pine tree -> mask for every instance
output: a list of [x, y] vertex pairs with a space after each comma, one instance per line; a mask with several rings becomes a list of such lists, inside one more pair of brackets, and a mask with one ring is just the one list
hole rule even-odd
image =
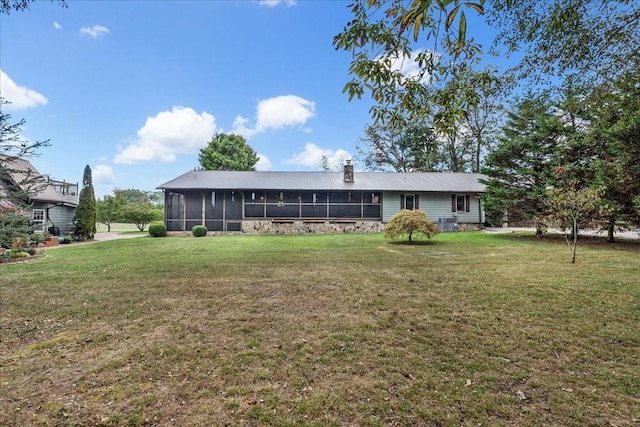
[[96, 205], [94, 191], [92, 183], [92, 179], [91, 168], [87, 165], [84, 170], [83, 179], [83, 187], [79, 196], [79, 203], [75, 215], [75, 234], [83, 238], [92, 239], [96, 231]]

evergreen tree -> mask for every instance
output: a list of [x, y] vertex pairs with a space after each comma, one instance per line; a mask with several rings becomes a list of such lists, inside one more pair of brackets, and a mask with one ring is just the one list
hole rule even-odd
[[88, 164], [85, 166], [83, 177], [83, 187], [79, 196], [79, 203], [75, 215], [75, 234], [83, 238], [92, 239], [96, 231], [96, 205], [93, 185], [92, 184], [92, 178], [91, 169]]
[[[558, 177], [558, 152], [566, 143], [561, 117], [550, 113], [550, 105], [542, 99], [530, 97], [517, 104], [517, 111], [509, 113], [503, 133], [496, 148], [486, 159], [486, 166], [482, 171], [488, 177], [484, 182], [486, 186], [486, 192], [482, 198], [488, 218], [493, 218], [495, 222], [506, 211], [511, 215], [518, 216], [522, 219], [533, 219], [544, 211], [543, 199], [548, 188], [554, 185]], [[542, 230], [538, 227], [538, 235]]]

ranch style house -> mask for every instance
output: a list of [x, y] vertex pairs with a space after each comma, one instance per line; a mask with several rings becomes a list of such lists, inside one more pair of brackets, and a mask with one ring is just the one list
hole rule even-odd
[[479, 182], [485, 175], [469, 173], [426, 173], [354, 172], [353, 165], [347, 162], [342, 172], [309, 172], [225, 171], [193, 170], [157, 187], [165, 193], [165, 225], [168, 232], [189, 231], [196, 225], [204, 225], [211, 232], [276, 233], [291, 234], [341, 232], [380, 232], [390, 218], [402, 209], [421, 209], [444, 231], [480, 227], [484, 221], [484, 214], [478, 195], [484, 191], [484, 185]]

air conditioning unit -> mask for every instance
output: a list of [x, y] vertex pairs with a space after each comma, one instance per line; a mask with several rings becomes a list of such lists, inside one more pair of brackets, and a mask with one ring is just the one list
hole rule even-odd
[[439, 218], [438, 220], [438, 224], [440, 232], [450, 232], [457, 231], [458, 229], [457, 218]]

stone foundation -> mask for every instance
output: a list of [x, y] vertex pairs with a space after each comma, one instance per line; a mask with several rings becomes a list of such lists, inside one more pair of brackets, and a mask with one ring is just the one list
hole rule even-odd
[[273, 222], [269, 220], [244, 220], [242, 224], [243, 233], [250, 234], [324, 234], [347, 233], [373, 233], [382, 232], [384, 227], [381, 221], [355, 221], [343, 222], [337, 221], [315, 222], [306, 222], [302, 220], [294, 220], [287, 222]]

